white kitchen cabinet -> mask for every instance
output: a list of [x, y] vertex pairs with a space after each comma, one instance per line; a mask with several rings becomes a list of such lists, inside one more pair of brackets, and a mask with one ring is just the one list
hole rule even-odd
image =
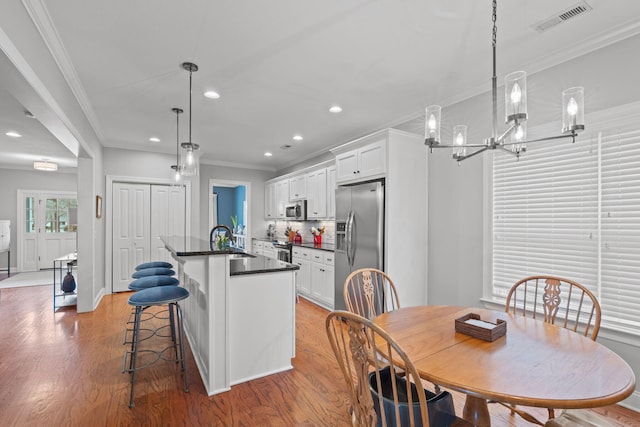
[[292, 201], [302, 200], [307, 198], [307, 174], [303, 174], [298, 176], [295, 176], [289, 179], [289, 200]]
[[326, 308], [333, 309], [334, 303], [334, 261], [333, 254], [325, 251], [317, 250], [311, 250], [311, 298]]
[[336, 182], [340, 183], [353, 181], [357, 181], [376, 177], [382, 175], [386, 172], [386, 137], [356, 149], [338, 154], [336, 154]]
[[307, 218], [312, 219], [327, 218], [327, 176], [326, 169], [321, 169], [307, 174], [307, 183], [308, 187], [307, 198]]
[[[393, 129], [385, 129], [334, 148], [330, 151], [336, 156], [337, 178], [338, 182], [342, 173], [344, 183], [352, 183], [385, 177], [384, 254], [384, 270], [396, 283], [402, 284], [398, 289], [399, 300], [403, 307], [427, 304], [427, 243], [428, 239], [427, 226], [428, 222], [427, 199], [427, 150], [425, 150], [423, 136]], [[360, 166], [360, 178], [355, 179], [348, 178], [348, 174], [341, 172], [339, 158], [347, 158], [355, 153], [361, 156], [360, 163], [370, 163], [367, 167]], [[384, 173], [362, 179], [363, 170], [370, 174], [376, 169], [374, 164], [379, 163], [376, 151], [385, 153]], [[407, 234], [411, 235], [411, 250], [407, 251]]]
[[293, 248], [292, 263], [299, 266], [300, 268], [296, 273], [296, 287], [299, 293], [300, 294], [308, 297], [311, 293], [310, 287], [311, 283], [311, 264], [309, 254], [309, 249], [299, 248]]
[[265, 211], [264, 213], [265, 219], [276, 219], [276, 183], [267, 183], [265, 186], [264, 203]]
[[252, 252], [256, 254], [263, 255], [264, 255], [264, 246], [265, 242], [259, 240], [253, 239], [252, 246]]
[[327, 189], [326, 193], [327, 201], [326, 205], [327, 207], [327, 218], [335, 218], [335, 201], [336, 179], [336, 166], [332, 166], [327, 169]]
[[286, 219], [286, 207], [289, 203], [289, 179], [278, 181], [276, 183], [276, 199], [275, 197], [277, 203], [276, 208], [276, 217], [280, 219]]

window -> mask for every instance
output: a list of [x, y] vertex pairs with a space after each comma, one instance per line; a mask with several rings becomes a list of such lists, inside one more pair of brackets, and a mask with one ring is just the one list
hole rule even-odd
[[47, 198], [45, 202], [45, 232], [49, 233], [70, 232], [74, 231], [75, 224], [69, 224], [69, 208], [77, 208], [77, 203], [76, 199], [56, 198]]
[[503, 299], [513, 283], [529, 275], [550, 274], [572, 279], [588, 287], [599, 298], [603, 314], [603, 326], [629, 331], [640, 328], [640, 129], [616, 129], [581, 135], [575, 145], [565, 141], [536, 144], [517, 161], [512, 156], [496, 155], [493, 161], [493, 269], [492, 292], [495, 299]]

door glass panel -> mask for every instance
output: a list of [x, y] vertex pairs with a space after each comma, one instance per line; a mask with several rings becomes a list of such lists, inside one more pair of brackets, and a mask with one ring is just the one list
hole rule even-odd
[[25, 229], [27, 233], [35, 233], [35, 211], [34, 213], [35, 206], [34, 197], [28, 197], [26, 198], [25, 221]]
[[69, 224], [68, 217], [69, 219], [68, 210], [70, 208], [77, 208], [77, 200], [75, 199], [51, 198], [46, 200], [45, 220], [45, 233], [51, 233], [70, 232], [74, 231], [74, 227], [69, 227], [73, 224]]

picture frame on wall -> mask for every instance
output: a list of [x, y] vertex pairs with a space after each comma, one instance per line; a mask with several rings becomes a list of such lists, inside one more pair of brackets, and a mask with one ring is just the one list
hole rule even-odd
[[98, 195], [96, 197], [96, 218], [100, 219], [101, 217], [102, 219], [102, 197]]

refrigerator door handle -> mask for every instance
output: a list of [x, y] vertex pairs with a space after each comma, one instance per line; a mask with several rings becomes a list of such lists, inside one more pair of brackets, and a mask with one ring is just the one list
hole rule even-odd
[[351, 268], [353, 266], [353, 262], [351, 256], [351, 248], [352, 244], [351, 240], [352, 236], [352, 214], [353, 214], [352, 210], [349, 210], [346, 225], [345, 235], [346, 245], [346, 251], [348, 263]]
[[350, 213], [349, 226], [349, 235], [348, 239], [349, 239], [348, 251], [350, 259], [350, 266], [353, 267], [355, 263], [356, 242], [354, 240], [354, 228], [356, 227], [355, 218], [355, 211], [352, 210]]

